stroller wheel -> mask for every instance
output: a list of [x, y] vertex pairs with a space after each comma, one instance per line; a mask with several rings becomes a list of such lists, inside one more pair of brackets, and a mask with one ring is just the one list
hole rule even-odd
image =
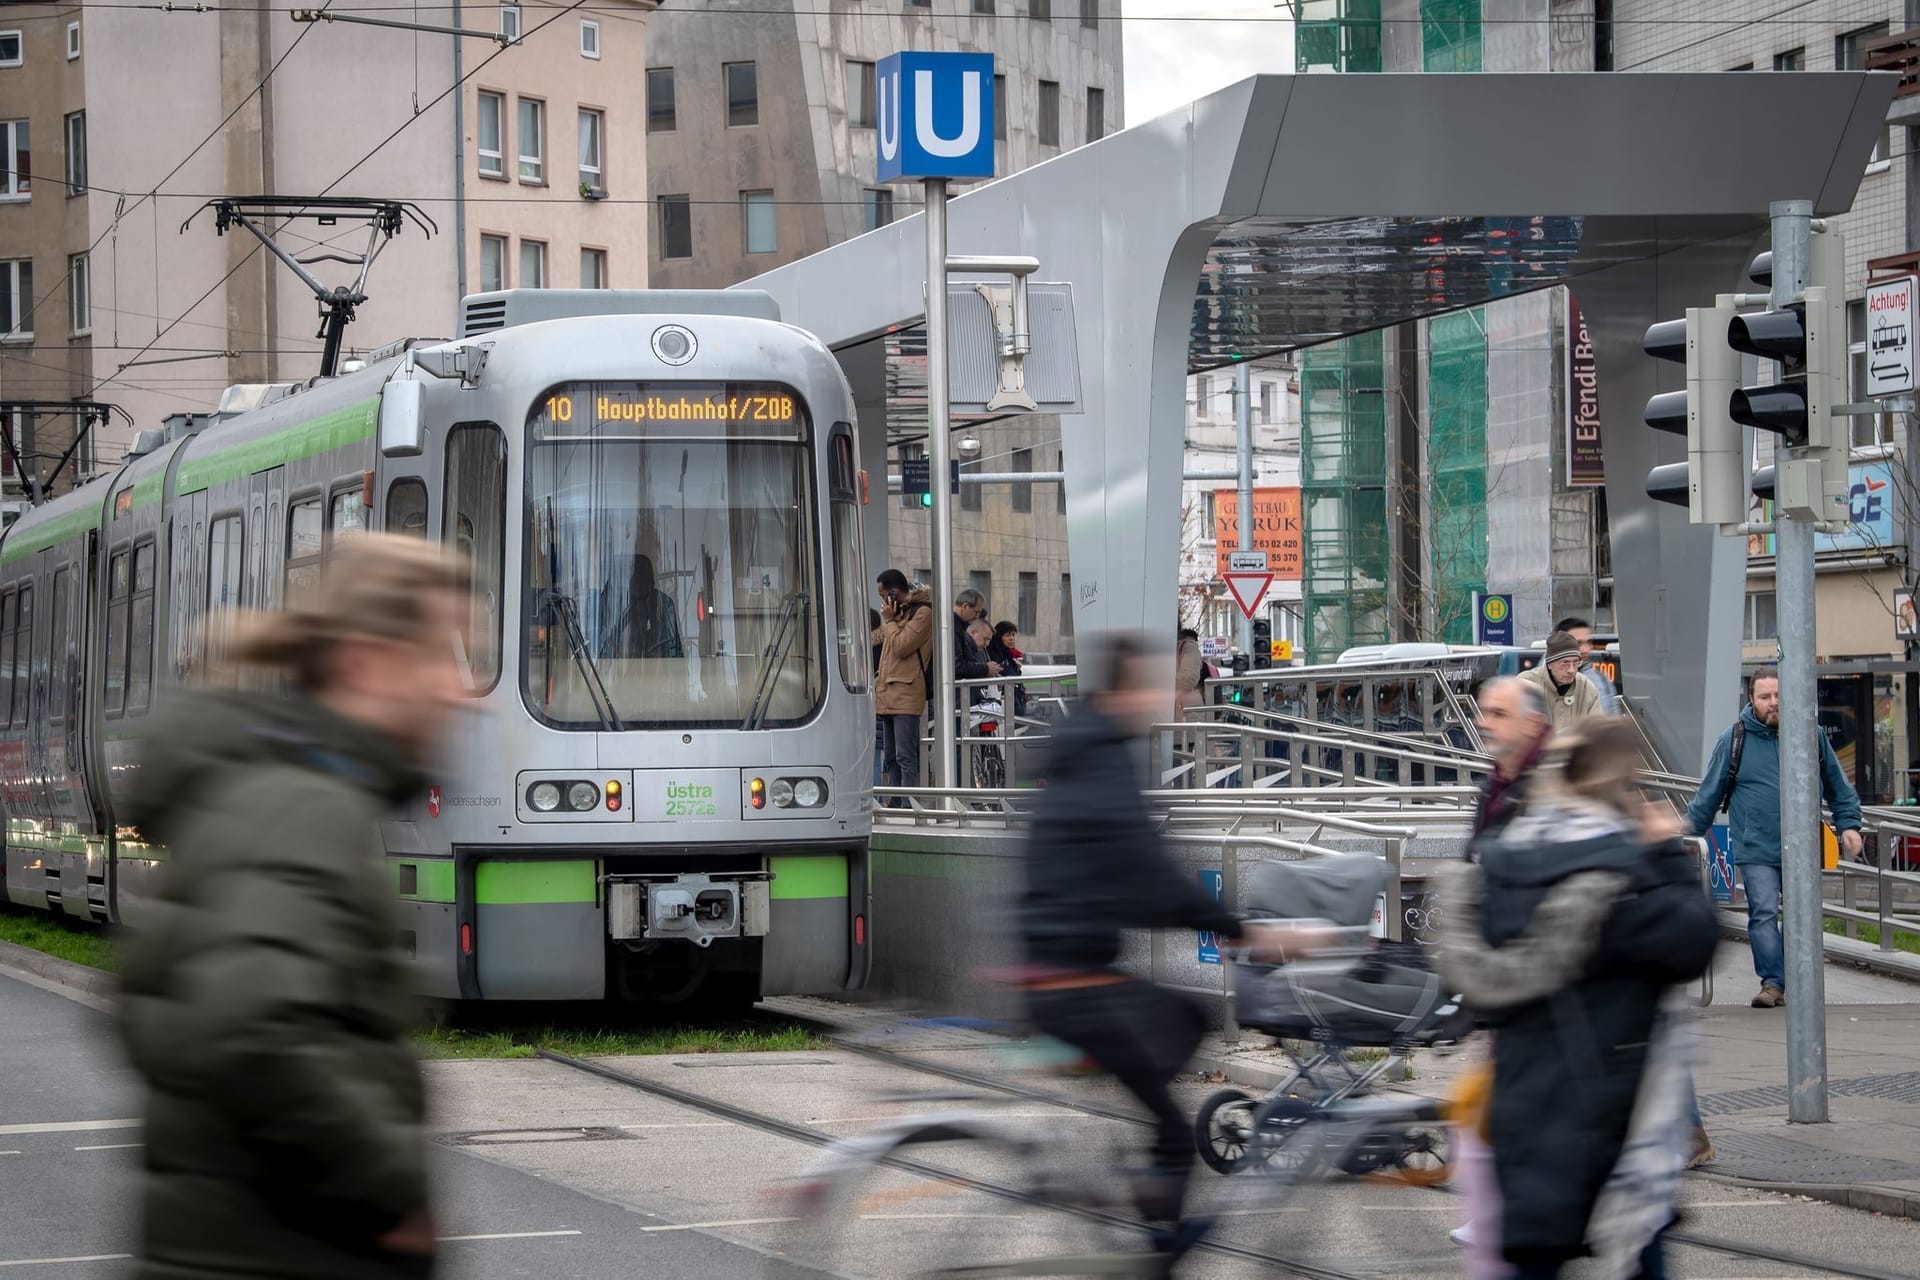
[[1397, 1181], [1418, 1187], [1433, 1187], [1445, 1183], [1450, 1175], [1450, 1151], [1446, 1129], [1434, 1127], [1422, 1127], [1408, 1130], [1399, 1136], [1399, 1149], [1393, 1162], [1379, 1169], [1377, 1175], [1380, 1179]]
[[1197, 1147], [1202, 1160], [1219, 1174], [1231, 1174], [1243, 1166], [1258, 1101], [1240, 1090], [1226, 1089], [1217, 1092], [1208, 1097], [1197, 1112], [1194, 1124]]

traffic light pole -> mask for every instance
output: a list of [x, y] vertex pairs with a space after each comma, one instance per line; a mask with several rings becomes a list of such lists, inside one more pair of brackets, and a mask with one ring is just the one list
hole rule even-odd
[[[1779, 505], [1775, 523], [1779, 661], [1779, 790], [1782, 880], [1781, 925], [1784, 933], [1787, 994], [1788, 1120], [1797, 1124], [1828, 1121], [1821, 851], [1821, 777], [1817, 707], [1814, 546], [1815, 516]], [[1812, 202], [1796, 200], [1772, 203], [1771, 307], [1781, 310], [1797, 300], [1812, 281]]]

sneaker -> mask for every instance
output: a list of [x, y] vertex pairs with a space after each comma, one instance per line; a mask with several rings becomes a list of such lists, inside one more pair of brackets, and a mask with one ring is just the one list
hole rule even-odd
[[1461, 1247], [1470, 1247], [1474, 1244], [1473, 1223], [1470, 1222], [1449, 1231], [1449, 1237], [1452, 1242]]
[[1711, 1140], [1704, 1128], [1700, 1128], [1695, 1134], [1695, 1150], [1685, 1165], [1686, 1169], [1694, 1169], [1713, 1162], [1716, 1156]]
[[1765, 983], [1751, 1002], [1752, 1007], [1761, 1008], [1771, 1008], [1783, 1006], [1785, 1002], [1784, 995], [1780, 988], [1770, 983]]
[[1168, 1228], [1155, 1228], [1150, 1233], [1151, 1248], [1155, 1253], [1164, 1255], [1169, 1263], [1181, 1258], [1206, 1236], [1215, 1224], [1211, 1216], [1185, 1219]]

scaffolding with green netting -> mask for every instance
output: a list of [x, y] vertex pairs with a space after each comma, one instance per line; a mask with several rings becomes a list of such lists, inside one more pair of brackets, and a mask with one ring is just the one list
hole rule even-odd
[[1482, 71], [1481, 0], [1423, 0], [1420, 6], [1422, 39], [1422, 70], [1431, 73]]
[[1342, 72], [1378, 72], [1382, 70], [1381, 45], [1380, 0], [1298, 0], [1294, 7], [1296, 19], [1296, 71], [1303, 73], [1318, 69]]
[[1383, 333], [1373, 332], [1303, 352], [1301, 367], [1301, 435], [1304, 556], [1303, 595], [1309, 662], [1327, 662], [1354, 645], [1385, 643], [1389, 639], [1387, 469]]
[[1487, 370], [1488, 350], [1483, 309], [1476, 308], [1436, 318], [1429, 322], [1427, 477], [1428, 581], [1433, 638], [1463, 645], [1473, 641], [1472, 596], [1487, 586]]

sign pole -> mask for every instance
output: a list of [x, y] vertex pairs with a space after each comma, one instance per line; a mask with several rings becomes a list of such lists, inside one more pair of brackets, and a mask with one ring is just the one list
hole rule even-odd
[[951, 559], [952, 533], [952, 501], [948, 477], [951, 446], [946, 308], [947, 213], [948, 181], [943, 178], [925, 179], [927, 384], [932, 512], [930, 547], [934, 571], [934, 650], [935, 710], [932, 785], [958, 787], [955, 758], [956, 736], [955, 639], [951, 609], [956, 594]]
[[[1779, 791], [1782, 873], [1781, 924], [1784, 936], [1787, 1009], [1788, 1120], [1794, 1123], [1824, 1123], [1828, 1116], [1824, 983], [1819, 738], [1815, 660], [1814, 513], [1798, 514], [1784, 503], [1776, 511], [1776, 559], [1779, 647]], [[1799, 300], [1812, 279], [1812, 202], [1799, 200], [1772, 203], [1772, 306], [1780, 310]], [[1822, 429], [1814, 426], [1809, 433], [1818, 440]]]
[[[1253, 477], [1251, 438], [1250, 369], [1243, 361], [1236, 369], [1234, 397], [1236, 418], [1238, 550], [1248, 553], [1254, 549]], [[1254, 668], [1252, 611], [1243, 609], [1238, 626], [1239, 646], [1247, 656], [1249, 669]]]

